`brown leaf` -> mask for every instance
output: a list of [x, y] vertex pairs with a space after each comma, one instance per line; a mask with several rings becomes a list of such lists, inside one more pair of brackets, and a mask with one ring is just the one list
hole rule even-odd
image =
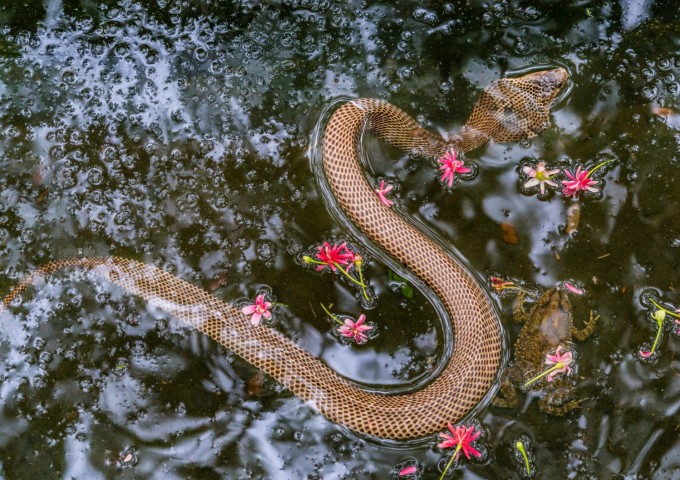
[[45, 175], [41, 167], [37, 166], [33, 171], [32, 178], [32, 182], [34, 186], [40, 186], [43, 184]]
[[209, 282], [208, 287], [208, 292], [213, 292], [227, 284], [228, 276], [226, 272], [222, 272], [215, 277]]
[[652, 107], [652, 112], [654, 115], [661, 116], [670, 116], [675, 114], [674, 110], [670, 108], [662, 107]]
[[577, 230], [579, 224], [580, 218], [580, 207], [579, 203], [574, 203], [568, 207], [567, 212], [567, 220], [566, 233], [568, 234], [573, 232]]
[[514, 245], [518, 243], [518, 239], [517, 232], [513, 224], [509, 220], [505, 220], [500, 224], [500, 228], [502, 233], [502, 237], [504, 242], [511, 245]]
[[265, 375], [262, 370], [258, 370], [256, 374], [248, 381], [247, 386], [247, 391], [248, 395], [258, 397], [262, 396], [264, 391], [264, 387]]

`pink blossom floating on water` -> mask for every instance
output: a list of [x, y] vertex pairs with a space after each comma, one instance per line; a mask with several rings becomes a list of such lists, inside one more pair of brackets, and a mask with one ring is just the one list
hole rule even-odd
[[541, 196], [545, 194], [546, 185], [557, 188], [558, 184], [550, 179], [556, 174], [560, 172], [560, 169], [556, 169], [546, 170], [546, 163], [541, 161], [537, 164], [536, 169], [529, 165], [523, 167], [523, 171], [530, 178], [524, 185], [525, 188], [530, 188], [538, 185]]
[[465, 167], [463, 161], [457, 159], [457, 153], [454, 148], [451, 148], [444, 156], [439, 159], [440, 164], [439, 169], [443, 171], [442, 175], [440, 179], [449, 187], [452, 187], [454, 180], [455, 174], [472, 173], [472, 169]]
[[397, 473], [401, 477], [412, 475], [418, 471], [417, 466], [413, 465], [404, 468]]
[[442, 480], [451, 466], [458, 458], [461, 450], [468, 460], [472, 457], [482, 457], [482, 453], [471, 445], [483, 433], [474, 426], [459, 425], [454, 427], [448, 422], [448, 428], [452, 435], [445, 433], [439, 433], [439, 437], [445, 440], [437, 445], [440, 448], [455, 448], [454, 452], [442, 473], [440, 480]]
[[370, 325], [363, 325], [367, 317], [362, 313], [356, 321], [348, 317], [345, 317], [342, 325], [337, 328], [339, 334], [347, 338], [354, 340], [356, 344], [364, 344], [368, 339], [367, 335], [363, 333], [374, 328]]
[[322, 245], [317, 247], [319, 251], [315, 256], [318, 260], [319, 264], [316, 271], [320, 271], [327, 267], [328, 267], [335, 273], [337, 266], [347, 265], [353, 257], [353, 253], [347, 247], [345, 242], [340, 245], [334, 244], [331, 246], [328, 242], [324, 242]]
[[576, 198], [581, 191], [599, 192], [599, 188], [595, 187], [598, 182], [589, 177], [592, 171], [582, 170], [582, 166], [578, 165], [576, 172], [573, 173], [566, 169], [564, 171], [565, 174], [570, 180], [563, 180], [562, 183], [564, 186], [562, 192], [565, 196], [570, 197], [572, 196]]
[[471, 445], [481, 434], [481, 431], [476, 431], [474, 426], [468, 426], [462, 425], [454, 427], [448, 422], [448, 428], [452, 435], [445, 433], [440, 433], [439, 435], [444, 441], [438, 444], [438, 448], [455, 448], [454, 459], [460, 454], [461, 450], [467, 459], [470, 459], [472, 454], [477, 457], [481, 457], [482, 454]]
[[579, 288], [578, 288], [570, 283], [566, 282], [565, 281], [564, 286], [569, 292], [570, 292], [576, 295], [583, 295], [585, 291]]
[[256, 296], [255, 303], [246, 306], [242, 308], [242, 313], [251, 316], [250, 321], [252, 325], [256, 326], [260, 324], [262, 317], [268, 320], [270, 319], [272, 315], [271, 310], [273, 304], [265, 299], [265, 294], [260, 294]]
[[374, 190], [378, 196], [379, 200], [388, 207], [390, 207], [393, 205], [393, 201], [389, 200], [385, 195], [390, 192], [393, 188], [393, 186], [388, 184], [387, 187], [384, 180], [381, 180], [379, 188]]

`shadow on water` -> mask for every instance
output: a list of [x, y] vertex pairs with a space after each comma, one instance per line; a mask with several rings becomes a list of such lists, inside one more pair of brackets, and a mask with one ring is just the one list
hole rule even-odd
[[[367, 273], [379, 297], [379, 306], [366, 312], [379, 333], [362, 347], [340, 344], [317, 304], [323, 302], [355, 318], [362, 312], [353, 289], [329, 276], [303, 269], [297, 258], [324, 239], [354, 239], [352, 228], [329, 211], [310, 167], [318, 118], [339, 98], [378, 97], [397, 105], [434, 132], [456, 132], [464, 123], [481, 89], [496, 77], [559, 64], [571, 71], [571, 87], [552, 116], [554, 126], [532, 141], [486, 147], [467, 156], [480, 168], [477, 177], [448, 191], [439, 184], [435, 162], [406, 156], [372, 139], [364, 144], [373, 175], [391, 180], [398, 208], [435, 233], [482, 278], [498, 274], [538, 289], [569, 281], [585, 288], [586, 296], [572, 300], [577, 327], [592, 308], [602, 316], [596, 335], [577, 346], [578, 365], [572, 377], [581, 407], [563, 418], [540, 412], [537, 397], [521, 394], [522, 405], [514, 410], [485, 405], [476, 415], [485, 432], [486, 461], [457, 465], [455, 478], [524, 478], [513, 445], [522, 434], [529, 438], [538, 478], [675, 478], [680, 467], [677, 327], [669, 315], [654, 356], [645, 361], [638, 353], [652, 345], [658, 327], [639, 296], [652, 287], [663, 301], [677, 306], [680, 195], [676, 184], [680, 150], [680, 59], [674, 47], [680, 39], [673, 2], [601, 1], [566, 5], [518, 2], [338, 2], [315, 0], [274, 2], [41, 0], [0, 5], [0, 284], [5, 292], [38, 265], [63, 257], [121, 255], [154, 264], [227, 300], [249, 297], [266, 285], [283, 304], [275, 326], [341, 373], [358, 382], [391, 389], [428, 380], [446, 354], [446, 335], [426, 288], [409, 299], [387, 275], [397, 267], [371, 246]], [[112, 287], [60, 275], [40, 283], [0, 319], [0, 475], [6, 478], [387, 478], [402, 459], [416, 458], [426, 478], [439, 478], [437, 438], [401, 443], [366, 440], [327, 420], [239, 358], [160, 312]], [[578, 231], [565, 234], [567, 201], [558, 191], [542, 199], [522, 191], [518, 168], [521, 161], [562, 166], [594, 162], [610, 158], [601, 195], [582, 199]], [[510, 298], [498, 298], [511, 348], [520, 328], [511, 321]], [[511, 223], [518, 242], [506, 243], [500, 229]], [[408, 272], [396, 271], [418, 286]]]

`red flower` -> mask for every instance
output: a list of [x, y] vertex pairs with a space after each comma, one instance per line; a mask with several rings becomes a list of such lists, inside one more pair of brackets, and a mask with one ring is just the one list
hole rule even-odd
[[317, 247], [320, 252], [316, 254], [316, 258], [322, 263], [317, 266], [317, 271], [322, 271], [327, 265], [334, 273], [336, 270], [336, 265], [345, 265], [351, 262], [354, 258], [354, 254], [348, 250], [344, 242], [340, 245], [334, 244], [332, 247], [328, 242], [324, 242], [321, 246]]
[[593, 172], [586, 170], [582, 170], [582, 166], [579, 165], [575, 173], [573, 174], [565, 169], [564, 172], [570, 180], [561, 181], [564, 186], [562, 194], [568, 197], [572, 196], [577, 197], [580, 191], [598, 192], [600, 189], [593, 186], [599, 183], [588, 176]]
[[469, 173], [473, 170], [464, 166], [464, 162], [457, 159], [457, 153], [452, 147], [443, 157], [439, 159], [440, 164], [439, 169], [443, 171], [442, 175], [440, 179], [442, 182], [446, 183], [448, 187], [452, 187], [455, 174]]
[[440, 433], [439, 436], [445, 440], [438, 445], [439, 448], [456, 448], [456, 452], [454, 454], [454, 458], [457, 458], [461, 450], [462, 450], [467, 459], [470, 459], [470, 455], [481, 457], [481, 453], [470, 445], [481, 435], [481, 431], [476, 431], [474, 426], [467, 427], [463, 425], [454, 427], [448, 422], [448, 428], [453, 435], [449, 435], [445, 433]]

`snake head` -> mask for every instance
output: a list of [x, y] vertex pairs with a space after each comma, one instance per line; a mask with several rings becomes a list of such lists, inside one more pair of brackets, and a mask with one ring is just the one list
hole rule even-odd
[[490, 83], [484, 90], [474, 107], [469, 119], [456, 140], [459, 151], [465, 152], [484, 145], [490, 141], [500, 143], [512, 141], [514, 142], [534, 137], [549, 126], [550, 107], [567, 82], [568, 74], [564, 67], [525, 74], [521, 77], [503, 78]]
[[546, 109], [552, 104], [567, 82], [569, 76], [567, 70], [563, 68], [558, 68], [554, 69], [546, 70], [531, 73], [516, 79], [525, 85], [527, 89], [533, 91], [537, 102]]

